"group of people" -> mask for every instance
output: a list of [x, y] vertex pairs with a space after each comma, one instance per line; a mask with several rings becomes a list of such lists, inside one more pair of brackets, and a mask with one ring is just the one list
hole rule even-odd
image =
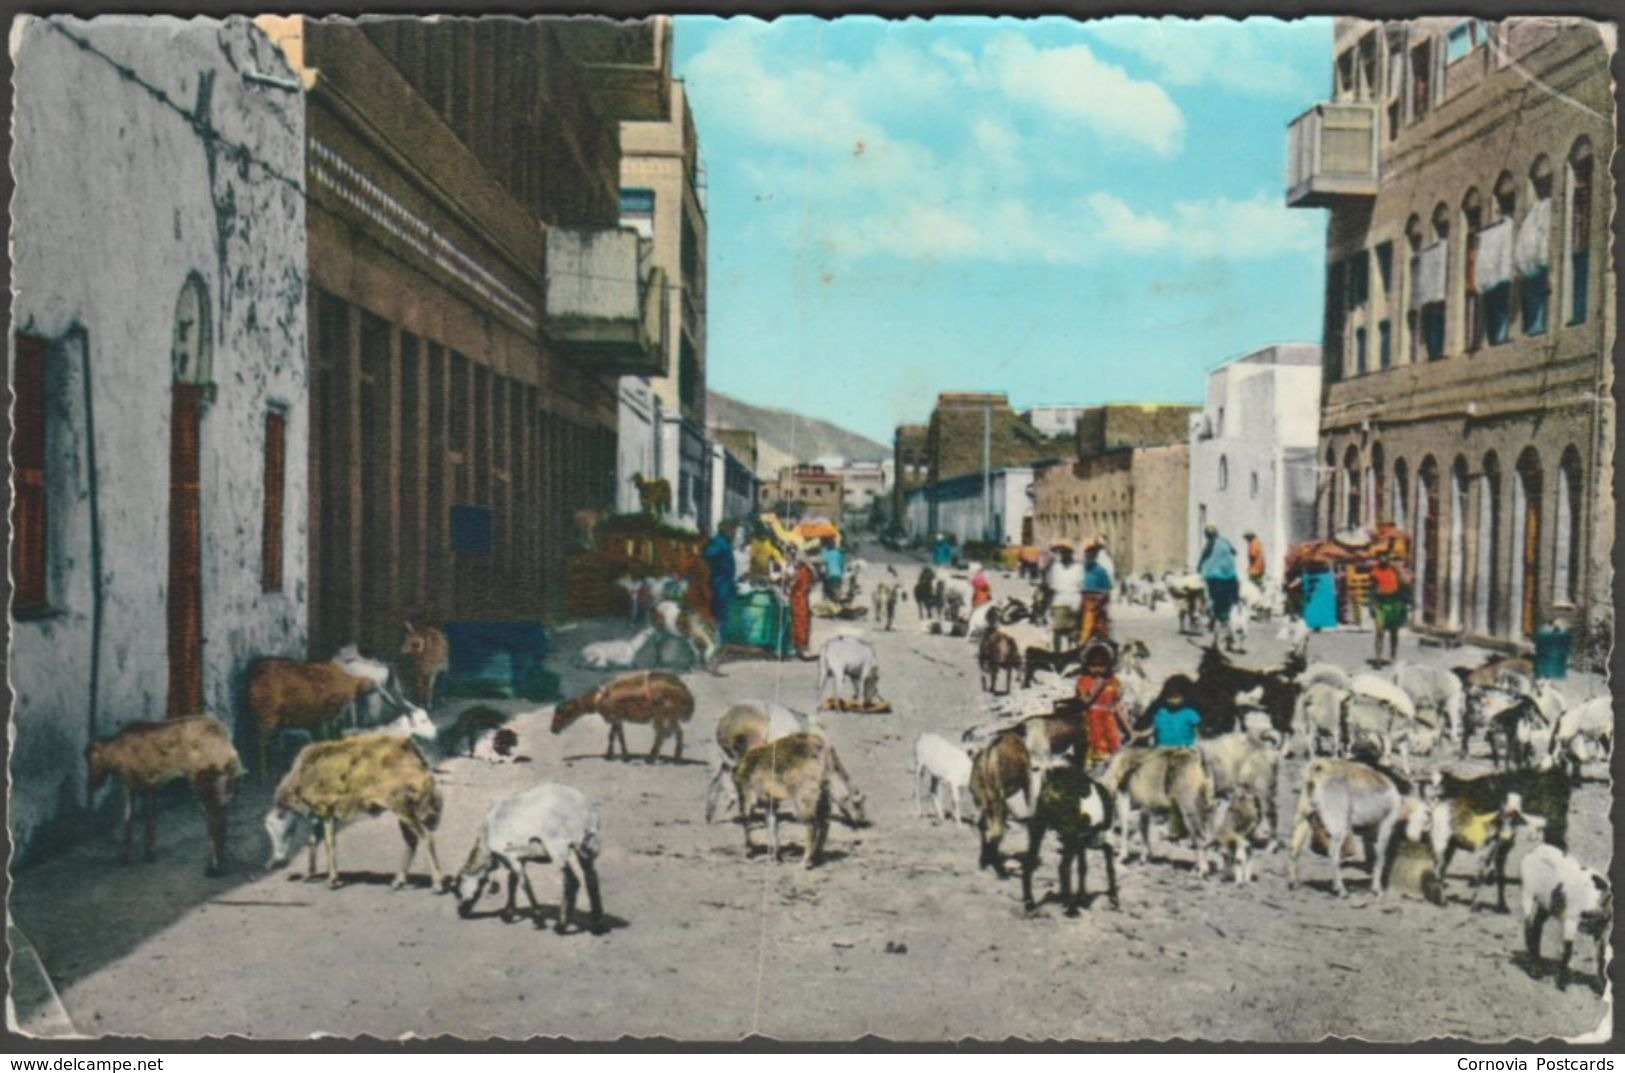
[[1149, 741], [1157, 747], [1191, 747], [1196, 745], [1201, 715], [1190, 703], [1195, 684], [1185, 675], [1174, 675], [1167, 679], [1159, 695], [1146, 709], [1140, 725], [1132, 727], [1124, 716], [1121, 704], [1123, 688], [1115, 672], [1116, 654], [1111, 644], [1103, 639], [1087, 643], [1082, 654], [1083, 672], [1078, 679], [1077, 693], [1082, 705], [1087, 741], [1087, 762], [1090, 767], [1106, 762], [1126, 744], [1139, 744]]
[[741, 580], [760, 588], [778, 587], [789, 607], [791, 643], [800, 659], [816, 659], [810, 652], [812, 592], [821, 583], [824, 597], [831, 602], [843, 602], [846, 594], [847, 564], [845, 552], [833, 536], [783, 547], [764, 523], [756, 522], [747, 538], [740, 540], [741, 530], [735, 522], [724, 522], [704, 546], [703, 558], [708, 570], [708, 598], [702, 603], [720, 630], [725, 624]]
[[1109, 605], [1114, 576], [1111, 561], [1103, 541], [1097, 539], [1086, 543], [1083, 562], [1076, 563], [1071, 545], [1057, 544], [1051, 548], [1052, 558], [1044, 572], [1042, 598], [1058, 650], [1064, 640], [1075, 632], [1081, 645], [1093, 640], [1110, 638]]

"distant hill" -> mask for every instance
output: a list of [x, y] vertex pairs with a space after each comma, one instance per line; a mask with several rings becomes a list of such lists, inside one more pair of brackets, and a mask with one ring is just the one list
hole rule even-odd
[[715, 391], [708, 392], [708, 421], [712, 426], [752, 430], [757, 434], [758, 444], [757, 474], [765, 478], [776, 478], [780, 468], [799, 462], [810, 462], [821, 457], [840, 456], [849, 461], [882, 462], [892, 458], [893, 448], [826, 421], [802, 416], [787, 410], [753, 405]]

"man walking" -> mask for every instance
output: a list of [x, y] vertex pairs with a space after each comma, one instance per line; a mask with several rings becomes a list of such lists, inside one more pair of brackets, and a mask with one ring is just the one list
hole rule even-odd
[[1205, 543], [1197, 566], [1207, 588], [1214, 632], [1214, 644], [1218, 639], [1218, 632], [1221, 624], [1225, 632], [1225, 648], [1234, 651], [1234, 633], [1230, 624], [1230, 616], [1239, 598], [1239, 582], [1236, 570], [1236, 551], [1228, 540], [1218, 534], [1217, 527], [1209, 523], [1204, 529]]
[[[1370, 573], [1372, 610], [1374, 621], [1374, 654], [1373, 665], [1380, 667], [1392, 662], [1397, 658], [1398, 635], [1409, 614], [1409, 579], [1400, 567], [1394, 565], [1387, 554], [1380, 554]], [[1385, 661], [1382, 655], [1384, 633], [1389, 637], [1389, 658]]]
[[1100, 563], [1101, 547], [1097, 544], [1090, 544], [1085, 551], [1084, 574], [1082, 583], [1080, 644], [1086, 644], [1095, 639], [1105, 639], [1110, 636], [1108, 608], [1113, 580], [1109, 570]]
[[1080, 603], [1084, 580], [1084, 566], [1074, 563], [1071, 546], [1057, 545], [1056, 558], [1050, 565], [1047, 581], [1051, 594], [1050, 622], [1052, 633], [1052, 644], [1055, 651], [1062, 651], [1063, 639], [1074, 637], [1079, 624]]

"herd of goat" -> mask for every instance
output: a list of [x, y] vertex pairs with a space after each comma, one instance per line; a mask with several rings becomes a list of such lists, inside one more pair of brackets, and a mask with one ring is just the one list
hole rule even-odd
[[[1238, 884], [1251, 880], [1258, 851], [1282, 845], [1276, 804], [1284, 760], [1307, 755], [1288, 843], [1291, 886], [1306, 847], [1328, 856], [1332, 889], [1344, 895], [1343, 864], [1361, 844], [1372, 891], [1380, 897], [1400, 838], [1425, 848], [1434, 861], [1423, 890], [1440, 903], [1452, 858], [1461, 851], [1474, 855], [1474, 896], [1491, 880], [1505, 910], [1505, 866], [1519, 831], [1534, 832], [1543, 844], [1521, 860], [1523, 915], [1532, 959], [1548, 916], [1561, 919], [1564, 946], [1558, 982], [1566, 985], [1573, 946], [1581, 933], [1596, 938], [1599, 981], [1612, 906], [1606, 880], [1566, 854], [1570, 793], [1584, 763], [1609, 755], [1613, 716], [1607, 696], [1571, 705], [1523, 659], [1502, 658], [1454, 671], [1401, 663], [1388, 674], [1357, 672], [1307, 658], [1309, 633], [1292, 620], [1281, 630], [1289, 652], [1277, 668], [1243, 667], [1213, 645], [1202, 646], [1188, 700], [1202, 714], [1201, 739], [1195, 748], [1159, 748], [1132, 743], [1093, 768], [1086, 767], [1085, 715], [1066, 677], [1081, 662], [1080, 650], [1019, 646], [1010, 632], [1010, 604], [984, 606], [963, 617], [996, 717], [953, 736], [927, 730], [912, 745], [915, 812], [977, 825], [980, 866], [1007, 874], [1002, 840], [1015, 822], [1026, 827], [1026, 847], [1019, 857], [1024, 905], [1035, 909], [1032, 879], [1049, 834], [1059, 842], [1059, 898], [1068, 917], [1084, 907], [1088, 853], [1103, 857], [1109, 902], [1118, 905], [1117, 864], [1153, 856], [1153, 823], [1164, 821], [1166, 837], [1189, 848], [1200, 876], [1218, 854]], [[264, 659], [249, 672], [248, 702], [260, 738], [261, 773], [271, 771], [269, 744], [290, 728], [311, 736], [278, 785], [265, 823], [276, 868], [304, 843], [311, 877], [324, 847], [329, 885], [339, 886], [336, 831], [354, 816], [393, 814], [405, 847], [393, 885], [404, 886], [419, 844], [426, 850], [435, 890], [454, 889], [460, 914], [469, 914], [499, 867], [509, 880], [504, 919], [512, 918], [519, 885], [543, 924], [525, 864], [550, 862], [563, 871], [564, 892], [557, 930], [569, 928], [584, 880], [594, 932], [604, 921], [595, 862], [602, 849], [598, 808], [575, 788], [545, 782], [493, 806], [462, 869], [446, 879], [433, 840], [444, 806], [431, 757], [456, 753], [512, 760], [516, 737], [495, 708], [470, 707], [444, 730], [404, 697], [389, 667], [350, 648], [325, 663]], [[753, 823], [766, 824], [771, 860], [779, 861], [781, 813], [804, 823], [803, 864], [818, 864], [835, 816], [853, 826], [867, 823], [864, 801], [821, 719], [769, 700], [733, 703], [718, 719], [706, 821], [736, 810], [750, 857]], [[92, 785], [116, 772], [125, 787], [124, 853], [128, 857], [136, 799], [146, 797], [147, 855], [152, 855], [156, 789], [175, 778], [191, 781], [208, 817], [210, 875], [219, 872], [225, 837], [225, 810], [244, 771], [225, 725], [208, 715], [128, 727], [88, 747]], [[663, 670], [631, 670], [552, 708], [554, 734], [592, 713], [609, 725], [606, 757], [629, 757], [624, 724], [651, 726], [653, 762], [669, 739], [679, 760], [695, 699], [680, 677]], [[879, 657], [863, 636], [844, 631], [825, 641], [818, 666], [820, 706], [834, 707], [848, 685], [858, 701], [874, 699]], [[1145, 727], [1159, 696], [1145, 670], [1149, 646], [1129, 640], [1114, 645], [1124, 725]], [[1485, 740], [1496, 770], [1472, 776], [1444, 770], [1419, 780], [1411, 762], [1442, 747], [1464, 758], [1475, 739]], [[432, 698], [433, 662], [445, 660], [444, 638], [409, 626], [406, 649], [419, 666], [421, 699]], [[642, 644], [638, 636], [583, 648], [583, 665], [627, 670]], [[656, 602], [651, 630], [686, 640], [709, 669], [715, 652]]]

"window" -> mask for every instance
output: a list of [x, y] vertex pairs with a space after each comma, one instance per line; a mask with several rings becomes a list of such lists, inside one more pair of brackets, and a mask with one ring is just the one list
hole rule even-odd
[[1390, 320], [1384, 319], [1378, 323], [1378, 349], [1379, 367], [1382, 371], [1392, 367], [1391, 327]]
[[1593, 159], [1589, 140], [1582, 138], [1575, 143], [1569, 158], [1570, 187], [1568, 216], [1570, 309], [1568, 323], [1574, 325], [1584, 323], [1588, 317], [1589, 294], [1589, 252], [1593, 187]]
[[690, 411], [696, 406], [700, 387], [698, 363], [695, 349], [686, 334], [680, 340], [679, 369], [679, 397], [682, 408]]
[[1355, 55], [1354, 50], [1350, 48], [1341, 53], [1337, 58], [1336, 69], [1336, 98], [1340, 101], [1353, 100], [1357, 94]]
[[1554, 601], [1572, 605], [1578, 603], [1581, 547], [1581, 499], [1582, 489], [1579, 453], [1572, 445], [1565, 451], [1560, 465], [1557, 489], [1556, 536], [1554, 543]]
[[1470, 352], [1479, 349], [1483, 340], [1483, 321], [1477, 282], [1480, 231], [1483, 225], [1483, 210], [1478, 190], [1470, 189], [1463, 199], [1461, 215], [1464, 234], [1463, 321], [1465, 349]]
[[1367, 371], [1367, 330], [1364, 326], [1360, 326], [1355, 329], [1355, 375], [1364, 375]]
[[1227, 488], [1228, 482], [1228, 465], [1226, 457], [1221, 455], [1218, 464], [1218, 471], [1217, 486], [1219, 490], [1223, 490]]
[[15, 491], [12, 557], [14, 609], [20, 611], [44, 609], [48, 604], [47, 556], [48, 512], [46, 481], [47, 436], [46, 431], [46, 402], [47, 346], [42, 338], [20, 334], [15, 337], [15, 362], [13, 388], [15, 395], [15, 423], [12, 453]]
[[1432, 41], [1424, 41], [1411, 49], [1412, 92], [1410, 113], [1412, 121], [1422, 118], [1427, 112], [1431, 102], [1432, 90]]
[[1259, 494], [1260, 484], [1258, 473], [1255, 471], [1250, 472], [1250, 479], [1249, 483], [1250, 489], [1250, 498], [1257, 498]]
[[[1512, 312], [1512, 285], [1510, 279], [1489, 287], [1483, 292], [1482, 299], [1485, 338], [1490, 345], [1498, 345], [1508, 342], [1511, 334]], [[1494, 210], [1497, 222], [1506, 221], [1509, 228], [1515, 219], [1517, 203], [1516, 184], [1509, 172], [1502, 172], [1496, 182], [1493, 192]]]
[[1357, 529], [1361, 524], [1361, 510], [1362, 500], [1358, 450], [1351, 445], [1346, 452], [1344, 461], [1343, 486], [1345, 502], [1344, 517], [1344, 529]]
[[1523, 332], [1527, 335], [1540, 335], [1546, 330], [1548, 305], [1551, 286], [1549, 260], [1553, 173], [1548, 158], [1543, 154], [1537, 158], [1530, 170], [1529, 183], [1531, 198], [1523, 220], [1518, 227], [1514, 253], [1515, 267], [1517, 272]]
[[1385, 298], [1391, 303], [1393, 290], [1393, 245], [1391, 241], [1386, 241], [1375, 247], [1374, 255], [1377, 266], [1378, 286]]
[[620, 192], [620, 221], [622, 225], [634, 227], [644, 238], [652, 238], [655, 218], [656, 196], [653, 190], [641, 188], [623, 188]]
[[1395, 461], [1392, 506], [1393, 519], [1396, 525], [1402, 529], [1406, 527], [1408, 519], [1408, 504], [1409, 490], [1408, 469], [1404, 459]]
[[1452, 63], [1467, 56], [1473, 49], [1487, 40], [1486, 24], [1482, 20], [1474, 19], [1459, 23], [1448, 32], [1446, 43], [1446, 63]]
[[266, 414], [264, 452], [262, 543], [262, 592], [280, 592], [283, 588], [283, 546], [286, 449], [286, 415], [282, 410], [272, 409]]
[[[1333, 383], [1343, 378], [1344, 372], [1344, 362], [1345, 286], [1346, 266], [1343, 260], [1332, 262], [1328, 269], [1325, 308], [1325, 327], [1326, 351], [1323, 357], [1326, 378]], [[1222, 411], [1214, 434], [1222, 436]]]
[[1368, 304], [1370, 291], [1369, 260], [1366, 251], [1362, 250], [1349, 257], [1347, 277], [1348, 284], [1347, 305], [1352, 310]]

